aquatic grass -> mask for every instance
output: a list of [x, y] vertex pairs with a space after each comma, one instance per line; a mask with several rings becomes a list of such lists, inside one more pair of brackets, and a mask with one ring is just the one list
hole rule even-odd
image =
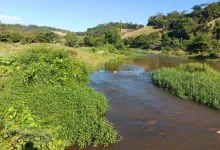
[[175, 68], [163, 68], [158, 70], [154, 72], [153, 73], [152, 77], [154, 84], [162, 88], [168, 89], [170, 91], [174, 94], [184, 99], [188, 99], [193, 100], [196, 102], [213, 108], [220, 109], [220, 73], [212, 69], [212, 68], [205, 64], [194, 63], [191, 63], [187, 64], [183, 64]]
[[105, 64], [105, 69], [112, 71], [118, 71], [119, 67], [119, 66], [123, 61], [123, 59], [119, 57], [117, 58], [111, 59], [107, 62]]

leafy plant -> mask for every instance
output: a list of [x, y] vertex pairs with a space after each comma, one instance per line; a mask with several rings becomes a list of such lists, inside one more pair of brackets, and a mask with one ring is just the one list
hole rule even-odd
[[[43, 142], [44, 141], [51, 144], [46, 147], [51, 150], [59, 148], [60, 139], [65, 146], [69, 146], [71, 144], [83, 148], [87, 146], [94, 146], [101, 145], [106, 146], [118, 142], [120, 137], [109, 122], [103, 117], [109, 106], [108, 102], [103, 94], [97, 92], [85, 85], [88, 83], [88, 69], [84, 63], [70, 56], [70, 52], [60, 49], [56, 49], [49, 47], [38, 47], [29, 50], [14, 57], [15, 62], [11, 65], [15, 68], [19, 66], [19, 69], [14, 69], [5, 79], [4, 88], [2, 88], [0, 93], [1, 99], [0, 109], [7, 112], [12, 105], [13, 113], [24, 114], [24, 115], [17, 116], [8, 121], [4, 119], [5, 113], [0, 115], [3, 119], [5, 124], [18, 120], [18, 117], [22, 122], [22, 116], [27, 116], [34, 119], [26, 124], [28, 118], [26, 117], [24, 124], [18, 122], [19, 131], [14, 136], [8, 136], [7, 141], [13, 140], [13, 137], [22, 136], [23, 141], [27, 141], [26, 137], [33, 134], [43, 140], [40, 142], [34, 141], [34, 145], [41, 147], [45, 146]], [[24, 101], [26, 109], [14, 108], [13, 104], [21, 103], [19, 102]], [[8, 128], [4, 131], [11, 134], [10, 128]], [[53, 134], [45, 134], [50, 130]], [[23, 134], [27, 128], [28, 134]], [[45, 117], [47, 121], [36, 121], [39, 120], [44, 120]], [[22, 145], [17, 142], [15, 146]], [[39, 134], [37, 133], [45, 133], [44, 135]], [[33, 127], [29, 125], [34, 125]]]
[[[19, 104], [18, 102], [17, 104], [10, 107], [11, 108], [7, 108], [5, 107], [1, 108], [0, 116], [1, 122], [1, 126], [0, 134], [2, 138], [0, 141], [0, 148], [7, 147], [7, 149], [14, 149], [21, 150], [28, 147], [26, 147], [28, 143], [33, 143], [34, 146], [39, 149], [46, 150], [52, 149], [56, 150], [60, 149], [64, 149], [66, 144], [67, 144], [66, 141], [63, 141], [57, 138], [57, 133], [59, 129], [59, 125], [54, 127], [50, 126], [45, 126], [46, 123], [44, 119], [44, 121], [39, 121], [39, 118], [31, 114], [30, 110], [26, 107], [25, 108], [24, 103]], [[41, 124], [44, 124], [44, 127], [41, 126]]]

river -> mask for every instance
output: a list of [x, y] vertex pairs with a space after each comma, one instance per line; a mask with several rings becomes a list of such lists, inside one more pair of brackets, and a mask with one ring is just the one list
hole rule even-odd
[[[191, 101], [183, 100], [162, 89], [158, 88], [152, 83], [151, 76], [153, 70], [163, 67], [171, 67], [176, 66], [181, 63], [186, 63], [195, 60], [191, 60], [175, 57], [171, 57], [159, 55], [149, 55], [145, 58], [141, 58], [126, 60], [119, 67], [118, 73], [114, 74], [110, 71], [106, 70], [100, 70], [90, 75], [91, 81], [90, 86], [96, 90], [104, 93], [109, 101], [111, 107], [106, 115], [109, 121], [113, 123], [115, 128], [123, 138], [121, 142], [105, 148], [99, 147], [94, 150], [172, 150], [176, 149], [181, 150], [193, 150], [197, 149], [204, 150], [220, 150], [220, 134], [215, 133], [220, 129], [220, 111], [215, 110], [195, 103]], [[220, 63], [208, 61], [207, 63], [215, 69], [220, 71]], [[95, 148], [87, 148], [91, 150]]]

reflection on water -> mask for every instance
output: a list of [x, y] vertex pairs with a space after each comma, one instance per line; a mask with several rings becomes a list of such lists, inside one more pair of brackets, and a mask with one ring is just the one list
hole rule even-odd
[[200, 60], [191, 59], [176, 57], [171, 57], [158, 54], [148, 54], [148, 57], [143, 58], [129, 59], [124, 62], [126, 64], [137, 64], [141, 67], [145, 69], [147, 71], [164, 67], [174, 67], [182, 63], [196, 62], [205, 63], [206, 63], [216, 70], [219, 71], [220, 71], [220, 63], [212, 61], [208, 61]]
[[[127, 60], [123, 64], [119, 66], [119, 71], [116, 75], [109, 71], [101, 70], [96, 72], [91, 75], [91, 80], [92, 82], [90, 86], [99, 91], [103, 92], [109, 101], [111, 107], [106, 116], [114, 125], [114, 126], [124, 138], [120, 143], [112, 145], [106, 148], [101, 147], [95, 148], [88, 148], [86, 149], [107, 150], [169, 150], [175, 149], [182, 150], [193, 150], [197, 149], [202, 150], [208, 150], [206, 149], [215, 150], [220, 149], [220, 134], [216, 134], [216, 131], [220, 130], [220, 111], [215, 110], [195, 103], [191, 101], [186, 101], [179, 98], [162, 89], [157, 87], [152, 84], [151, 75], [151, 71], [162, 67], [170, 67], [175, 66], [181, 63], [186, 63], [190, 60], [184, 59], [174, 58], [158, 55], [151, 55], [146, 58]], [[220, 63], [215, 63], [211, 62], [210, 65], [215, 69], [220, 71]]]

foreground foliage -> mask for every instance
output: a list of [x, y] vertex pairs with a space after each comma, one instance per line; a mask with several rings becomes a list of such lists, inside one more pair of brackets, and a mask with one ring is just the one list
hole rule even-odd
[[[106, 146], [115, 143], [119, 141], [119, 136], [112, 126], [103, 116], [108, 109], [109, 105], [103, 94], [97, 92], [85, 85], [88, 83], [88, 69], [84, 63], [74, 58], [71, 58], [68, 51], [56, 49], [48, 47], [37, 47], [9, 59], [4, 69], [6, 73], [0, 80], [0, 90], [1, 102], [0, 106], [1, 114], [1, 129], [0, 134], [4, 134], [5, 132], [9, 135], [5, 137], [3, 136], [0, 140], [0, 147], [1, 145], [1, 141], [8, 144], [12, 149], [16, 147], [22, 147], [27, 142], [32, 142], [34, 146], [40, 149], [62, 149], [67, 146], [74, 145], [82, 148], [88, 146], [96, 146], [101, 145]], [[9, 115], [9, 121], [5, 115], [12, 111], [13, 109], [13, 115]], [[14, 107], [13, 104], [22, 103], [22, 106]], [[19, 140], [11, 141], [19, 136]], [[26, 134], [26, 130], [28, 130], [28, 134]], [[13, 125], [10, 124], [14, 121]], [[19, 120], [25, 120], [20, 122]]]
[[194, 63], [189, 63], [191, 64], [183, 64], [179, 66], [176, 68], [165, 68], [158, 70], [154, 72], [152, 77], [155, 84], [158, 86], [169, 90], [176, 95], [177, 95], [184, 99], [190, 99], [195, 101], [198, 103], [212, 107], [218, 109], [220, 109], [220, 76], [219, 72], [214, 71], [214, 70], [207, 65], [198, 64]]

